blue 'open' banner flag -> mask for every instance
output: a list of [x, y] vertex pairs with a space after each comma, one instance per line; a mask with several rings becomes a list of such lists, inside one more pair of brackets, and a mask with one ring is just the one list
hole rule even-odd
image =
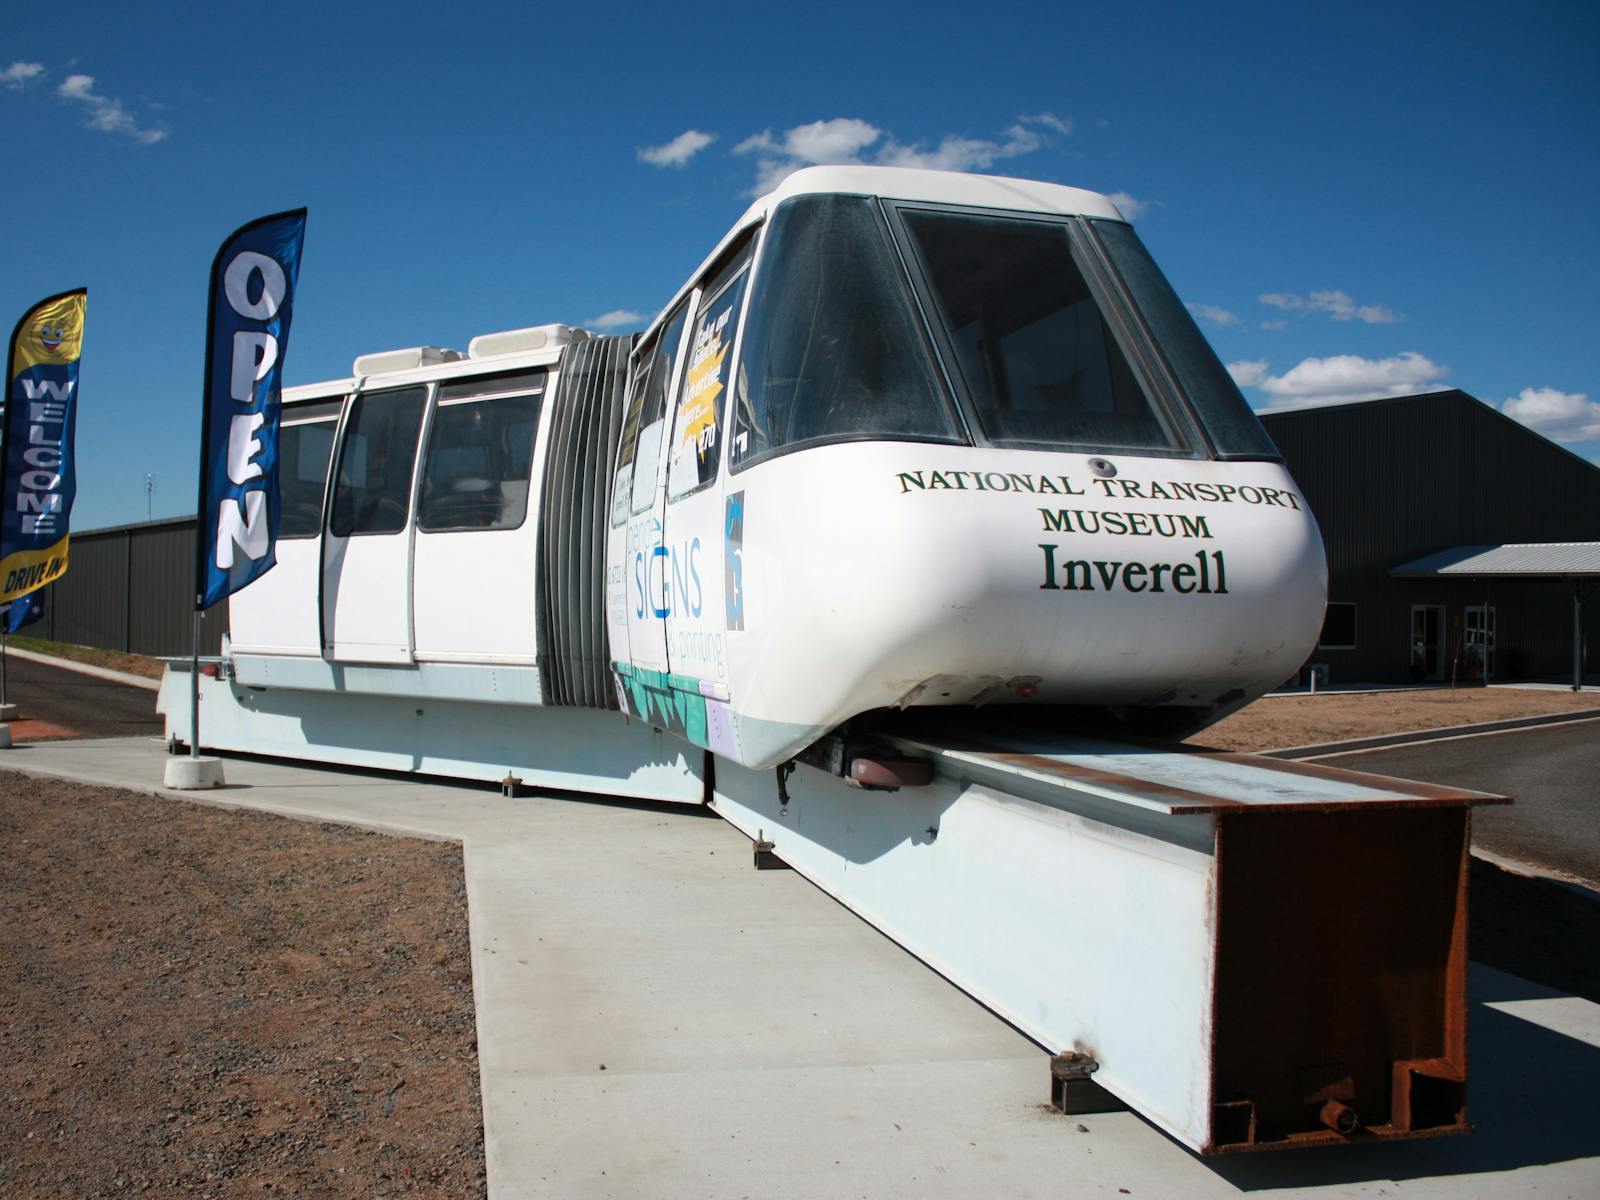
[[21, 598], [60, 577], [66, 571], [68, 555], [68, 522], [75, 494], [74, 443], [78, 373], [86, 309], [86, 290], [81, 289], [45, 299], [28, 311], [14, 329], [9, 348], [2, 442], [0, 446], [0, 604]]
[[275, 564], [274, 546], [279, 526], [278, 445], [281, 380], [304, 236], [306, 213], [303, 209], [259, 219], [239, 229], [223, 243], [214, 260], [210, 292], [200, 484], [196, 608], [204, 610], [257, 578]]

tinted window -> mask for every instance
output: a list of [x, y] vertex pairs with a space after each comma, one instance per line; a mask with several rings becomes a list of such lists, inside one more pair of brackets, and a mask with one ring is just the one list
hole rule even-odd
[[337, 536], [397, 533], [406, 527], [418, 433], [425, 406], [426, 388], [416, 387], [362, 394], [354, 400], [341, 453], [333, 503], [331, 530]]
[[628, 515], [631, 496], [632, 471], [647, 385], [654, 354], [646, 349], [637, 358], [633, 374], [629, 382], [629, 398], [623, 422], [612, 495], [612, 525], [618, 526], [624, 523]]
[[1184, 442], [1141, 390], [1073, 258], [1065, 224], [909, 210], [904, 215], [984, 435], [996, 445], [1090, 448], [1183, 450]]
[[418, 528], [429, 531], [517, 528], [526, 515], [531, 465], [542, 391], [494, 397], [438, 401], [430, 432], [419, 506]]
[[1326, 607], [1324, 625], [1319, 641], [1319, 649], [1353, 649], [1357, 646], [1356, 604], [1348, 602], [1329, 602]]
[[280, 432], [279, 449], [280, 539], [318, 536], [322, 525], [322, 507], [328, 468], [337, 425], [336, 416], [317, 421], [284, 423]]
[[[677, 364], [687, 312], [686, 304], [667, 322], [652, 351], [641, 352], [625, 419], [613, 495], [613, 523], [620, 523], [628, 511], [640, 512], [649, 507], [654, 498], [661, 449], [665, 434], [666, 401]], [[634, 467], [636, 459], [640, 469], [635, 474]]]
[[683, 386], [674, 421], [670, 455], [668, 493], [675, 498], [692, 492], [714, 480], [720, 458], [722, 418], [727, 384], [732, 368], [732, 347], [737, 331], [740, 307], [748, 277], [748, 254], [743, 254], [721, 272], [707, 287], [695, 322]]
[[439, 383], [438, 397], [441, 402], [471, 396], [486, 396], [529, 391], [543, 391], [547, 373], [544, 367], [530, 370], [510, 371]]
[[1279, 458], [1279, 452], [1189, 313], [1128, 224], [1099, 220], [1091, 222], [1159, 347], [1220, 454], [1247, 457]]
[[805, 443], [850, 439], [888, 439], [950, 442], [962, 440], [934, 372], [931, 355], [911, 312], [898, 264], [887, 242], [875, 202], [866, 197], [812, 196], [793, 199], [777, 210], [757, 269], [734, 386], [736, 414], [730, 460], [736, 467]]

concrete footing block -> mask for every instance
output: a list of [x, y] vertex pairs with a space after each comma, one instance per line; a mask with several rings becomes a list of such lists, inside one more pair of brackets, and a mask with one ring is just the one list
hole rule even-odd
[[11, 730], [9, 724], [0, 723], [0, 749], [8, 749], [13, 745]]
[[196, 790], [220, 787], [225, 783], [222, 759], [212, 756], [169, 757], [166, 761], [164, 773], [164, 787], [177, 790]]
[[0, 704], [0, 723], [7, 723], [20, 719], [19, 705], [12, 703]]

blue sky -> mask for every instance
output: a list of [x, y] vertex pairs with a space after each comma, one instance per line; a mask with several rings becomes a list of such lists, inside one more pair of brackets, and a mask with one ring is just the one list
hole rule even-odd
[[1145, 3], [1118, 9], [1026, 3], [617, 8], [480, 3], [455, 12], [438, 5], [277, 3], [241, 20], [212, 5], [90, 3], [12, 6], [0, 42], [1, 318], [8, 326], [41, 296], [83, 284], [90, 288], [78, 438], [80, 530], [145, 518], [147, 472], [156, 516], [193, 512], [208, 268], [220, 239], [252, 217], [305, 204], [309, 231], [285, 378], [291, 384], [345, 375], [355, 354], [424, 343], [461, 347], [480, 331], [654, 313], [743, 209], [759, 182], [803, 161], [923, 162], [1056, 181], [1115, 194], [1258, 408], [1457, 386], [1600, 461], [1600, 219], [1600, 7], [1591, 3], [1227, 5]]

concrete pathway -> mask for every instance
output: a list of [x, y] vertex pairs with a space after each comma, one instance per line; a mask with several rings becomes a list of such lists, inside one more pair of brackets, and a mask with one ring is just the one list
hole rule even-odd
[[463, 843], [467, 876], [490, 1189], [493, 1197], [1153, 1197], [1414, 1195], [1419, 1197], [1588, 1196], [1600, 1193], [1600, 1142], [1589, 1097], [1600, 1062], [1600, 1006], [1474, 967], [1471, 1112], [1480, 1132], [1466, 1138], [1201, 1161], [1129, 1112], [1071, 1119], [1046, 1110], [1047, 1064], [1042, 1051], [791, 872], [754, 872], [747, 840], [722, 821], [683, 809], [544, 797], [508, 801], [483, 788], [230, 758], [227, 789], [202, 795], [162, 792], [163, 748], [153, 740], [46, 743], [0, 753], [0, 766], [219, 804]]

